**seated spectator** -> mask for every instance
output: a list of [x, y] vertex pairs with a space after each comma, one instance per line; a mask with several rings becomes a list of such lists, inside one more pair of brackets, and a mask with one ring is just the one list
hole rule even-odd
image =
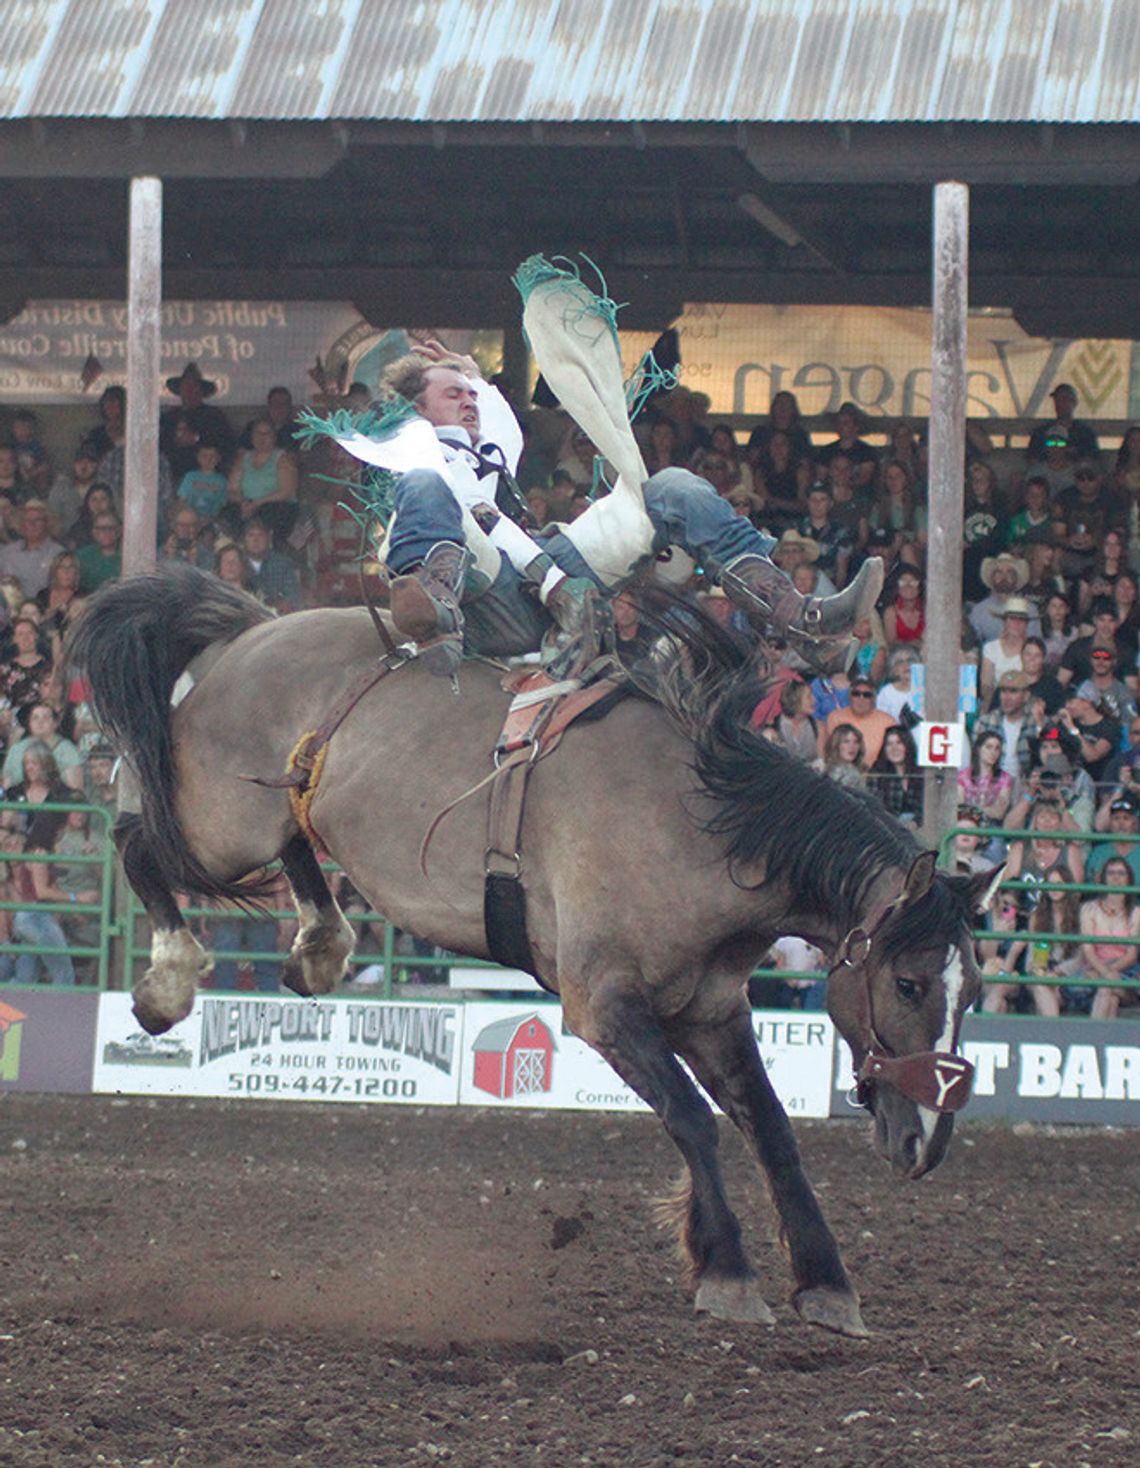
[[1115, 578], [1113, 589], [1113, 601], [1116, 623], [1115, 640], [1127, 659], [1132, 659], [1134, 665], [1140, 649], [1140, 605], [1138, 601], [1138, 579], [1130, 570], [1122, 570]]
[[810, 437], [803, 426], [798, 402], [793, 392], [782, 390], [775, 394], [770, 404], [768, 420], [753, 429], [746, 449], [770, 456], [773, 437], [781, 433], [786, 439], [794, 459], [810, 459], [813, 451]]
[[885, 679], [887, 667], [887, 647], [880, 617], [873, 607], [867, 617], [854, 625], [851, 631], [856, 643], [856, 652], [850, 669], [878, 686]]
[[863, 790], [866, 786], [866, 762], [863, 735], [853, 723], [840, 720], [825, 735], [823, 754], [824, 772], [838, 783], [853, 789]]
[[868, 775], [868, 786], [879, 798], [887, 810], [905, 824], [916, 827], [922, 824], [924, 805], [924, 778], [917, 761], [917, 751], [913, 737], [903, 725], [893, 724], [885, 732], [881, 751], [871, 766]]
[[15, 445], [9, 440], [1, 440], [0, 445], [0, 494], [13, 508], [21, 504], [31, 491], [29, 485], [20, 472]]
[[[42, 869], [46, 872], [46, 863], [14, 860], [19, 853], [43, 854], [43, 847], [33, 847], [30, 838], [23, 833], [9, 830], [0, 835], [0, 860], [8, 872], [1, 889], [6, 900], [20, 902], [26, 905], [11, 914], [10, 923], [5, 924], [6, 934], [14, 943], [66, 949], [68, 941], [54, 913], [38, 909], [35, 904], [43, 899], [38, 896], [36, 873]], [[38, 967], [42, 964], [49, 983], [63, 987], [75, 985], [74, 963], [67, 953], [18, 953], [0, 956], [0, 973], [12, 976], [17, 984], [28, 986], [36, 984]]]
[[1092, 677], [1092, 651], [1096, 649], [1110, 652], [1116, 675], [1123, 679], [1133, 670], [1129, 665], [1127, 644], [1117, 641], [1118, 628], [1114, 603], [1107, 598], [1099, 598], [1090, 606], [1091, 634], [1080, 636], [1070, 643], [1063, 656], [1056, 676], [1064, 687], [1078, 686]]
[[1026, 480], [1024, 486], [1024, 506], [1010, 519], [1008, 533], [1009, 541], [1024, 553], [1029, 544], [1045, 544], [1051, 546], [1055, 543], [1055, 521], [1048, 482], [1041, 474], [1032, 474]]
[[996, 732], [1003, 742], [1001, 768], [1016, 781], [1029, 773], [1040, 728], [1034, 721], [1028, 703], [1029, 680], [1025, 672], [1007, 671], [998, 680], [999, 709], [979, 716], [974, 725], [974, 739], [986, 732]]
[[76, 452], [71, 474], [56, 474], [47, 497], [48, 510], [59, 527], [60, 539], [69, 541], [88, 489], [96, 480], [99, 456], [94, 445], [89, 441], [83, 441]]
[[12, 445], [15, 451], [18, 471], [32, 495], [43, 496], [47, 493], [51, 475], [50, 461], [40, 438], [39, 419], [33, 410], [19, 409], [13, 414], [11, 426]]
[[214, 563], [213, 534], [209, 529], [204, 528], [199, 513], [191, 504], [179, 501], [172, 514], [169, 533], [163, 542], [161, 558], [167, 560], [183, 560], [203, 570], [212, 569]]
[[1044, 625], [1044, 609], [1050, 597], [1059, 593], [1064, 595], [1065, 584], [1057, 569], [1058, 551], [1056, 547], [1042, 541], [1032, 541], [1026, 546], [1022, 557], [1028, 566], [1029, 577], [1020, 594], [1029, 603], [1038, 620]]
[[1114, 755], [1103, 773], [1102, 784], [1111, 787], [1111, 794], [1134, 793], [1140, 796], [1140, 713], [1129, 719], [1126, 729], [1127, 742], [1124, 748]]
[[[598, 457], [598, 450], [588, 435], [571, 421], [567, 426], [565, 436], [556, 467], [563, 475], [567, 476], [573, 485], [592, 488], [594, 482], [595, 462]], [[660, 445], [662, 452], [667, 447], [670, 454], [676, 452], [676, 434], [672, 423], [666, 419], [658, 419], [650, 430], [650, 452], [658, 452], [654, 445]]]
[[[43, 741], [33, 740], [27, 745], [22, 756], [23, 776], [21, 781], [7, 790], [5, 799], [9, 802], [30, 807], [46, 804], [67, 804], [75, 800], [75, 792], [62, 781], [53, 753]], [[27, 850], [50, 851], [65, 819], [65, 814], [59, 810], [16, 812], [9, 810], [10, 826], [24, 831], [28, 838]]]
[[848, 693], [849, 707], [831, 712], [820, 734], [824, 745], [820, 753], [826, 759], [826, 744], [839, 726], [845, 724], [852, 726], [860, 734], [865, 761], [872, 763], [878, 756], [886, 730], [896, 722], [892, 716], [875, 708], [876, 689], [874, 684], [863, 675], [857, 674], [851, 677]]
[[41, 640], [39, 629], [35, 622], [26, 617], [18, 617], [12, 626], [10, 646], [0, 662], [0, 692], [17, 712], [28, 706], [45, 700], [51, 688], [53, 673], [53, 664], [46, 643]]
[[1105, 484], [1099, 464], [1084, 460], [1074, 470], [1074, 483], [1060, 493], [1055, 502], [1058, 518], [1057, 543], [1061, 548], [1061, 573], [1070, 578], [1086, 575], [1095, 564], [1099, 547], [1110, 529], [1127, 530], [1127, 512], [1122, 500]]
[[121, 449], [125, 443], [126, 433], [126, 391], [121, 385], [111, 385], [104, 390], [97, 405], [100, 419], [99, 424], [87, 432], [86, 441], [95, 452], [100, 461], [114, 449]]
[[779, 695], [779, 713], [775, 720], [775, 728], [779, 744], [791, 754], [807, 763], [817, 759], [819, 728], [814, 717], [814, 707], [810, 688], [799, 676], [794, 676], [784, 683]]
[[[1034, 939], [1033, 934], [1070, 933], [1076, 936], [1079, 930], [1079, 904], [1075, 893], [1047, 890], [1053, 884], [1072, 884], [1073, 876], [1063, 864], [1057, 864], [1045, 874], [1045, 887], [1028, 918], [1028, 937], [1011, 943], [1003, 957], [1000, 972], [1011, 975], [1024, 971], [1027, 977], [1058, 978], [1080, 972], [1079, 944], [1042, 938]], [[1003, 1013], [1020, 997], [1021, 985], [1008, 982], [984, 985], [982, 1011], [988, 1013]], [[1037, 1015], [1056, 1018], [1060, 1015], [1060, 988], [1057, 984], [1031, 983], [1027, 987]]]
[[1098, 543], [1092, 565], [1081, 576], [1078, 582], [1078, 611], [1083, 617], [1094, 599], [1105, 598], [1113, 600], [1117, 578], [1128, 571], [1123, 532], [1118, 527], [1106, 530]]
[[694, 456], [691, 466], [694, 472], [706, 480], [722, 498], [727, 498], [733, 489], [739, 485], [739, 476], [733, 462], [729, 457], [710, 448], [706, 450], [698, 450]]
[[[1051, 868], [1063, 863], [1073, 874], [1073, 880], [1078, 883], [1084, 880], [1083, 842], [1079, 841], [1080, 829], [1064, 806], [1062, 792], [1056, 787], [1042, 783], [1034, 792], [1029, 817], [1027, 838], [1011, 841], [1005, 875], [1006, 880], [1040, 884]], [[1023, 904], [1027, 911], [1036, 906], [1037, 894], [1031, 890], [1024, 893]]]
[[1111, 842], [1102, 842], [1092, 845], [1086, 865], [1086, 877], [1090, 880], [1096, 879], [1110, 858], [1115, 855], [1127, 860], [1132, 874], [1132, 884], [1140, 886], [1140, 845], [1129, 839], [1140, 833], [1140, 795], [1127, 791], [1111, 791], [1098, 808], [1094, 824], [1095, 831], [1111, 833], [1115, 839]]
[[[1087, 939], [1082, 948], [1083, 970], [1087, 976], [1109, 981], [1125, 978], [1134, 979], [1140, 974], [1137, 945], [1110, 940], [1125, 938], [1140, 938], [1140, 908], [1133, 894], [1120, 890], [1135, 883], [1128, 861], [1114, 854], [1106, 862], [1100, 874], [1107, 890], [1082, 903], [1080, 911], [1080, 932]], [[1124, 989], [1102, 986], [1096, 988], [1089, 1013], [1093, 1019], [1115, 1019]]]
[[895, 549], [901, 559], [917, 566], [922, 564], [927, 538], [927, 512], [916, 500], [913, 479], [906, 465], [901, 460], [889, 459], [881, 469], [881, 486], [868, 520], [870, 529], [887, 529], [892, 532]]
[[1081, 763], [1095, 784], [1099, 779], [1118, 748], [1120, 740], [1120, 722], [1113, 718], [1104, 700], [1087, 683], [1081, 684], [1081, 689], [1070, 693], [1065, 705], [1057, 717], [1059, 722], [1079, 740]]
[[251, 590], [277, 612], [286, 612], [300, 609], [303, 599], [300, 584], [292, 562], [286, 555], [273, 549], [269, 529], [258, 516], [248, 521], [242, 539], [242, 546], [251, 576]]
[[922, 444], [919, 434], [911, 423], [900, 419], [890, 427], [887, 446], [881, 451], [880, 462], [882, 466], [892, 461], [898, 461], [907, 469], [917, 500], [925, 502], [925, 489], [926, 463]]
[[47, 586], [52, 562], [65, 548], [53, 538], [49, 514], [45, 503], [37, 499], [29, 499], [16, 511], [15, 522], [18, 539], [0, 547], [0, 575], [11, 576], [19, 582], [24, 597], [34, 597]]
[[58, 661], [62, 643], [85, 603], [79, 593], [79, 565], [74, 552], [66, 550], [55, 557], [50, 567], [48, 584], [35, 599], [41, 614], [40, 631], [47, 636], [52, 647], [53, 660]]
[[1055, 416], [1054, 420], [1035, 429], [1030, 438], [1026, 453], [1029, 462], [1035, 463], [1045, 458], [1048, 439], [1061, 434], [1079, 457], [1092, 458], [1100, 453], [1096, 435], [1090, 426], [1075, 419], [1074, 414], [1079, 400], [1075, 390], [1069, 383], [1060, 383], [1051, 392]]
[[75, 791], [82, 792], [84, 787], [82, 754], [77, 746], [60, 733], [60, 717], [53, 705], [43, 701], [37, 701], [20, 709], [17, 714], [18, 726], [21, 734], [6, 752], [0, 777], [5, 787], [10, 788], [19, 784], [24, 776], [24, 757], [30, 747], [37, 744], [44, 746], [52, 755], [59, 775], [63, 783]]
[[291, 454], [277, 447], [275, 430], [269, 419], [261, 418], [252, 425], [252, 449], [240, 451], [230, 472], [228, 484], [229, 504], [219, 519], [231, 534], [238, 534], [246, 521], [256, 514], [279, 540], [288, 535], [297, 517], [297, 495], [298, 477], [296, 464]]
[[[100, 893], [99, 866], [86, 858], [102, 858], [105, 842], [90, 833], [90, 813], [79, 808], [66, 813], [64, 824], [53, 845], [53, 853], [62, 859], [59, 864], [43, 865], [39, 868], [43, 875], [37, 879], [37, 896], [40, 901], [65, 902], [72, 904], [90, 904], [98, 902]], [[100, 921], [98, 913], [61, 914], [59, 920], [69, 943], [80, 947], [95, 947], [99, 941]]]
[[752, 471], [754, 491], [764, 500], [764, 522], [770, 533], [777, 537], [796, 526], [806, 510], [806, 495], [812, 480], [812, 469], [807, 457], [795, 448], [792, 439], [784, 431], [773, 431], [764, 450], [749, 448], [749, 465]]
[[921, 648], [926, 625], [922, 577], [917, 568], [904, 564], [899, 569], [893, 603], [884, 608], [882, 618], [884, 633], [888, 649], [893, 649], [901, 645], [914, 645]]
[[[783, 533], [772, 553], [772, 558], [789, 577], [793, 578], [797, 567], [805, 563], [817, 566], [820, 555], [820, 546], [815, 540], [794, 528]], [[836, 589], [833, 582], [822, 574], [819, 583], [821, 596], [833, 595]]]
[[799, 534], [815, 541], [819, 549], [817, 564], [838, 589], [846, 585], [853, 546], [850, 535], [832, 516], [833, 503], [831, 492], [827, 485], [818, 482], [809, 489], [807, 497], [808, 512], [799, 522]]
[[1024, 598], [1014, 596], [1008, 598], [1000, 614], [1001, 633], [998, 637], [983, 644], [979, 683], [979, 695], [983, 707], [990, 707], [999, 679], [1004, 672], [1024, 672], [1023, 653], [1027, 637], [1032, 608]]
[[843, 455], [835, 455], [824, 472], [832, 494], [831, 518], [846, 532], [852, 546], [852, 557], [863, 557], [870, 534], [866, 491], [857, 493], [851, 462]]
[[218, 545], [215, 555], [214, 573], [222, 580], [245, 591], [252, 591], [252, 572], [241, 547], [231, 542]]
[[[651, 423], [644, 461], [651, 476], [666, 468], [684, 465], [685, 459], [675, 426], [669, 418], [660, 415]], [[564, 452], [560, 458], [558, 467], [567, 469], [575, 478], [575, 483], [592, 482], [592, 466], [596, 450], [585, 434], [576, 429], [578, 440], [584, 440], [584, 444], [576, 441], [575, 458], [580, 462], [585, 452], [585, 444], [589, 445], [590, 455], [590, 481], [583, 481], [579, 476], [581, 471], [576, 471]]]
[[913, 696], [912, 680], [912, 668], [921, 661], [917, 650], [912, 646], [895, 647], [890, 653], [887, 660], [888, 680], [880, 685], [876, 698], [876, 707], [882, 711], [888, 713], [895, 722], [899, 722], [904, 710], [910, 707], [910, 702]]
[[[1008, 523], [998, 490], [996, 476], [991, 465], [984, 462], [970, 464], [967, 474], [963, 529], [963, 589], [966, 602], [974, 602], [984, 597], [988, 588], [985, 584], [985, 568], [987, 561], [1001, 553], [1006, 545]], [[1010, 590], [1018, 590], [1024, 580]], [[996, 631], [986, 635], [997, 635]]]
[[1126, 430], [1117, 453], [1113, 468], [1112, 483], [1116, 492], [1132, 510], [1129, 524], [1130, 540], [1135, 545], [1139, 527], [1136, 518], [1136, 507], [1140, 500], [1140, 425], [1134, 424]]
[[695, 392], [682, 384], [654, 399], [659, 411], [673, 423], [676, 437], [676, 447], [682, 464], [689, 464], [698, 450], [707, 450], [711, 445], [711, 433], [703, 421], [711, 403], [706, 394]]
[[733, 430], [730, 425], [721, 423], [714, 426], [710, 432], [710, 451], [722, 455], [728, 460], [735, 475], [735, 482], [749, 492], [754, 492], [752, 471], [736, 440]]
[[1071, 605], [1066, 596], [1059, 592], [1049, 594], [1045, 604], [1041, 635], [1046, 649], [1046, 668], [1055, 674], [1060, 667], [1066, 652], [1079, 635], [1078, 627], [1074, 618]]
[[[281, 449], [292, 451], [295, 447], [296, 414], [292, 394], [286, 386], [273, 386], [267, 392], [265, 413], [261, 416], [270, 423], [274, 430], [276, 446]], [[255, 418], [246, 423], [238, 442], [242, 449], [252, 449], [252, 433], [254, 426], [259, 420]]]
[[983, 850], [986, 838], [977, 833], [978, 829], [991, 823], [984, 818], [982, 812], [974, 806], [960, 805], [955, 816], [958, 827], [973, 828], [960, 830], [954, 837], [954, 872], [959, 875], [972, 876], [991, 869], [992, 863]]
[[80, 593], [87, 597], [108, 581], [119, 579], [122, 571], [121, 541], [122, 527], [113, 510], [105, 510], [96, 516], [92, 525], [92, 543], [79, 546], [76, 556], [80, 572]]
[[[1002, 619], [1007, 603], [1021, 591], [1029, 580], [1029, 567], [1024, 559], [1004, 552], [982, 561], [980, 577], [989, 594], [975, 604], [970, 614], [969, 620], [982, 646], [1002, 636]], [[1041, 630], [1036, 616], [1031, 614], [1027, 631], [1031, 635], [1040, 635]]]
[[211, 524], [226, 506], [228, 499], [228, 478], [219, 470], [222, 460], [221, 451], [216, 444], [201, 443], [197, 446], [195, 467], [183, 476], [178, 486], [177, 497], [179, 503], [192, 507], [203, 522]]
[[93, 524], [98, 515], [109, 513], [117, 513], [114, 498], [110, 486], [99, 480], [90, 485], [84, 495], [83, 501], [72, 527], [70, 539], [72, 547], [77, 549], [81, 546], [94, 543]]
[[1045, 655], [1045, 645], [1041, 638], [1026, 638], [1021, 655], [1022, 669], [1030, 680], [1029, 689], [1029, 705], [1034, 721], [1040, 725], [1060, 710], [1065, 700], [1065, 690], [1056, 678], [1046, 670]]
[[1099, 703], [1104, 713], [1119, 725], [1132, 718], [1136, 710], [1136, 704], [1128, 687], [1116, 674], [1116, 664], [1111, 650], [1107, 648], [1093, 648], [1090, 655], [1092, 671], [1090, 678], [1081, 683], [1075, 692], [1079, 695]]
[[842, 453], [852, 462], [856, 489], [871, 487], [878, 464], [878, 453], [859, 436], [869, 425], [865, 416], [853, 402], [844, 402], [832, 418], [837, 437], [833, 442], [823, 446], [814, 455], [817, 463], [825, 467], [836, 454]]
[[[211, 442], [218, 445], [225, 460], [235, 448], [235, 434], [224, 412], [206, 401], [216, 393], [218, 384], [204, 378], [196, 362], [189, 362], [179, 376], [166, 379], [166, 390], [178, 396], [180, 404], [163, 412], [160, 419], [160, 448], [169, 463], [171, 472], [179, 479], [188, 470], [194, 467], [196, 446], [201, 442]], [[175, 443], [175, 431], [180, 422], [189, 424], [190, 433], [182, 436], [182, 443]]]
[[980, 824], [997, 827], [1002, 826], [1012, 803], [1014, 782], [1009, 773], [1001, 768], [1003, 745], [1002, 736], [992, 729], [976, 732], [972, 743], [969, 765], [958, 773], [959, 797], [971, 808], [980, 812]]

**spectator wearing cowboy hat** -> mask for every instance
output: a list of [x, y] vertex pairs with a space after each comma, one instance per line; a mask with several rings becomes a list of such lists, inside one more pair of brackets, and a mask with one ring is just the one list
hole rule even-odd
[[[817, 541], [795, 529], [784, 531], [772, 553], [772, 559], [789, 577], [793, 576], [797, 567], [806, 563], [815, 565], [819, 559], [820, 547]], [[831, 595], [835, 593], [834, 584], [821, 572], [819, 577], [820, 595]]]
[[[983, 559], [980, 577], [989, 592], [988, 596], [976, 603], [968, 619], [983, 647], [1003, 635], [1003, 613], [1009, 600], [1027, 584], [1029, 577], [1029, 568], [1025, 560], [1008, 552]], [[1039, 616], [1031, 610], [1027, 631], [1029, 635], [1041, 635]]]
[[1023, 654], [1033, 609], [1028, 601], [1018, 596], [1010, 596], [1000, 614], [1001, 628], [1000, 636], [983, 644], [980, 677], [980, 694], [983, 704], [988, 707], [1001, 674], [1008, 671], [1024, 671]]
[[[228, 462], [235, 448], [236, 434], [226, 415], [218, 407], [209, 405], [204, 401], [217, 393], [217, 382], [204, 378], [196, 362], [189, 362], [179, 375], [166, 379], [165, 388], [181, 400], [178, 405], [165, 411], [160, 417], [160, 447], [170, 463], [175, 483], [179, 482], [184, 474], [195, 468], [197, 447], [200, 442], [210, 442], [221, 451], [223, 462]], [[189, 422], [195, 436], [193, 442], [181, 445], [176, 442], [176, 431], [180, 418]]]
[[823, 446], [815, 455], [818, 465], [827, 466], [835, 455], [842, 454], [850, 460], [856, 491], [868, 488], [872, 482], [877, 468], [879, 455], [876, 450], [859, 436], [866, 428], [869, 420], [852, 401], [841, 403], [832, 420], [837, 437], [833, 442]]
[[1099, 454], [1099, 444], [1095, 433], [1089, 425], [1074, 418], [1079, 398], [1071, 383], [1063, 382], [1056, 385], [1051, 393], [1055, 415], [1054, 422], [1040, 426], [1032, 432], [1026, 452], [1028, 461], [1034, 463], [1046, 459], [1046, 444], [1049, 437], [1063, 436], [1070, 450], [1081, 458], [1094, 457]]

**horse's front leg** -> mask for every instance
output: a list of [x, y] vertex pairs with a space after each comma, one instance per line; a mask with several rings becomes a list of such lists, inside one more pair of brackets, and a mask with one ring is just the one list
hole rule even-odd
[[675, 1036], [678, 1052], [686, 1059], [701, 1082], [752, 1145], [766, 1173], [770, 1191], [780, 1217], [782, 1241], [789, 1254], [796, 1281], [793, 1303], [804, 1321], [857, 1338], [869, 1335], [861, 1316], [858, 1297], [847, 1276], [835, 1240], [803, 1170], [793, 1132], [760, 1057], [747, 1006], [742, 999], [741, 1008], [728, 1019], [715, 1024], [690, 1024]]
[[152, 1035], [162, 1034], [191, 1012], [200, 982], [210, 974], [214, 962], [187, 927], [171, 891], [156, 874], [157, 868], [143, 836], [141, 816], [126, 812], [118, 817], [112, 835], [128, 882], [146, 910], [152, 928], [150, 965], [133, 987], [133, 1011], [141, 1027]]
[[297, 994], [307, 997], [329, 993], [336, 988], [344, 977], [355, 946], [355, 934], [333, 896], [305, 835], [296, 834], [281, 853], [281, 859], [290, 884], [299, 918], [298, 931], [283, 965], [282, 982]]
[[608, 983], [602, 991], [591, 989], [587, 1012], [577, 1030], [657, 1114], [687, 1163], [688, 1185], [662, 1210], [677, 1229], [682, 1253], [687, 1262], [697, 1310], [725, 1319], [771, 1325], [775, 1323], [743, 1251], [739, 1224], [727, 1203], [719, 1165], [717, 1123], [712, 1111], [677, 1061], [650, 1006], [629, 989]]

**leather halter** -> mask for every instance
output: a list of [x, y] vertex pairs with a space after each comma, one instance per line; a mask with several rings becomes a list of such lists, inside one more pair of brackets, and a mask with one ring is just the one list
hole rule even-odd
[[866, 967], [874, 936], [884, 921], [907, 900], [903, 890], [874, 908], [867, 921], [851, 929], [839, 945], [836, 962], [828, 973], [829, 984], [842, 976], [856, 981], [852, 991], [856, 1033], [855, 1042], [864, 1054], [854, 1073], [857, 1101], [866, 1106], [874, 1082], [889, 1084], [913, 1102], [939, 1113], [954, 1113], [966, 1105], [972, 1092], [974, 1066], [955, 1052], [925, 1051], [899, 1056], [883, 1041], [876, 1028], [870, 975]]

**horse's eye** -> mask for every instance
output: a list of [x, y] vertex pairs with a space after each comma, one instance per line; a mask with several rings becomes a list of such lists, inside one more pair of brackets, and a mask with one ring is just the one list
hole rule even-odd
[[913, 1003], [919, 999], [921, 992], [919, 985], [912, 980], [899, 976], [895, 981], [896, 991], [901, 999], [909, 1003]]

